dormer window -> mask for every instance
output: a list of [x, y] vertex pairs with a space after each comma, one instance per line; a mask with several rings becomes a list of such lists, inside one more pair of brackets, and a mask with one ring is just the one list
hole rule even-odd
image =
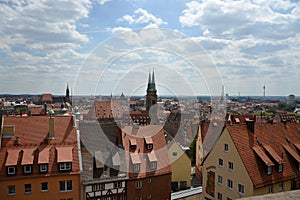
[[72, 169], [72, 163], [68, 162], [64, 162], [66, 163], [59, 163], [59, 170], [62, 171], [71, 171]]
[[272, 168], [273, 167], [269, 166], [267, 168], [267, 174], [270, 175], [272, 174]]
[[40, 173], [47, 173], [48, 171], [48, 164], [41, 164], [40, 163], [39, 168]]
[[135, 150], [136, 150], [136, 145], [130, 145], [130, 149]]
[[279, 164], [278, 167], [278, 172], [282, 172], [283, 170], [283, 164]]
[[56, 147], [57, 153], [57, 161], [59, 169], [59, 171], [70, 171], [72, 170], [72, 166], [73, 158], [72, 151], [73, 147]]
[[156, 170], [157, 168], [157, 161], [152, 161], [154, 162], [150, 162], [150, 169], [152, 170]]
[[136, 139], [130, 139], [130, 149], [132, 150], [136, 150], [137, 146]]
[[32, 165], [24, 165], [23, 168], [23, 172], [25, 175], [32, 174]]
[[146, 148], [147, 146], [147, 150], [152, 150], [153, 148], [153, 144], [147, 144]]
[[137, 153], [130, 153], [130, 156], [133, 169], [132, 169], [134, 173], [136, 173], [140, 172], [140, 166], [141, 160], [140, 162], [139, 154]]
[[153, 141], [151, 137], [146, 137], [144, 138], [145, 142], [147, 151], [148, 150], [152, 150], [153, 148]]
[[140, 172], [140, 164], [139, 163], [137, 164], [133, 164], [133, 172], [136, 172], [134, 173]]
[[7, 169], [7, 175], [15, 175], [16, 173], [16, 166], [8, 166]]

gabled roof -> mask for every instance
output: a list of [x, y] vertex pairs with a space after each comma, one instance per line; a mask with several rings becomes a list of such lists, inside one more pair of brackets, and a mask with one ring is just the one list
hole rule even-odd
[[[10, 138], [2, 138], [0, 154], [0, 179], [7, 179], [5, 166], [17, 165], [17, 176], [23, 177], [22, 172], [22, 168], [18, 166], [24, 165], [33, 164], [33, 172], [31, 176], [47, 176], [59, 173], [58, 169], [56, 148], [63, 148], [67, 146], [73, 148], [72, 155], [72, 166], [72, 172], [64, 172], [71, 174], [79, 174], [80, 170], [79, 168], [78, 145], [76, 129], [73, 125], [73, 118], [70, 116], [61, 116], [53, 117], [54, 123], [54, 139], [49, 139], [49, 116], [41, 116], [19, 117], [11, 116], [3, 118], [3, 126], [14, 126], [14, 136]], [[38, 165], [43, 163], [47, 163], [49, 171], [45, 174], [40, 174], [39, 171]]]
[[[149, 176], [155, 176], [163, 174], [171, 173], [171, 169], [169, 160], [167, 147], [165, 139], [163, 127], [159, 125], [149, 125], [147, 126], [142, 126], [136, 127], [130, 126], [126, 126], [122, 128], [122, 145], [124, 148], [125, 152], [127, 152], [126, 157], [128, 170], [129, 174], [129, 178], [140, 178]], [[148, 138], [151, 137], [153, 144], [153, 149], [149, 151], [146, 147], [145, 138]], [[133, 173], [131, 164], [135, 164], [136, 163], [140, 163], [140, 173]], [[149, 161], [152, 162], [157, 161], [157, 170], [149, 170]], [[134, 140], [136, 141], [136, 148], [134, 149], [130, 148], [130, 142]]]
[[[234, 143], [246, 169], [253, 183], [256, 188], [276, 183], [294, 178], [299, 176], [298, 165], [300, 161], [299, 155], [293, 143], [300, 141], [300, 135], [299, 133], [300, 123], [259, 123], [253, 122], [255, 127], [254, 134], [250, 131], [246, 123], [241, 120], [241, 124], [227, 124], [226, 127]], [[266, 170], [266, 166], [273, 166], [273, 170], [271, 175], [267, 175]], [[283, 163], [283, 171], [279, 173], [276, 166]]]
[[89, 111], [87, 115], [88, 118], [99, 118], [103, 119], [103, 118], [107, 119], [112, 118], [119, 118], [123, 115], [125, 111], [120, 101], [95, 101], [92, 107]]

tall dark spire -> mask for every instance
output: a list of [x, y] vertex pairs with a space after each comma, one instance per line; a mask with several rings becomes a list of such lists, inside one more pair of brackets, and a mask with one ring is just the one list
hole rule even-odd
[[65, 102], [70, 102], [70, 93], [69, 88], [67, 83], [67, 85], [65, 97]]
[[154, 71], [153, 69], [152, 75], [152, 79], [151, 77], [151, 73], [149, 72], [148, 84], [147, 91], [147, 92], [150, 91], [156, 91], [155, 78]]
[[154, 69], [153, 68], [152, 77], [151, 79], [151, 74], [149, 71], [148, 84], [146, 98], [146, 110], [149, 111], [150, 107], [155, 104], [157, 103], [157, 96], [156, 92], [157, 92], [156, 88], [155, 81]]

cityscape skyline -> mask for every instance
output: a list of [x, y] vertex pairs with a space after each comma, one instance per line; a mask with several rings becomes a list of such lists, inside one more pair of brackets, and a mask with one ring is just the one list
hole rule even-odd
[[[146, 84], [145, 80], [149, 71], [155, 68], [158, 95], [221, 95], [221, 85], [225, 85], [225, 92], [232, 96], [263, 96], [265, 86], [265, 96], [287, 96], [291, 94], [299, 95], [300, 89], [298, 84], [300, 68], [299, 58], [300, 44], [300, 5], [299, 1], [204, 1], [165, 1], [161, 2], [145, 1], [98, 0], [66, 1], [10, 1], [1, 1], [1, 17], [6, 20], [0, 21], [0, 54], [2, 58], [0, 62], [1, 76], [1, 94], [40, 94], [44, 93], [63, 94], [68, 83], [74, 95], [119, 95], [123, 92], [128, 96], [145, 95]], [[78, 85], [77, 80], [83, 81]], [[82, 80], [77, 78], [84, 76]]]

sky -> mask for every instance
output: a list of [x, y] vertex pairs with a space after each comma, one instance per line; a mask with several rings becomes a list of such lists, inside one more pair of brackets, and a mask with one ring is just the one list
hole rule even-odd
[[300, 94], [300, 4], [299, 0], [228, 0], [224, 1], [216, 0], [191, 1], [185, 0], [64, 0], [0, 0], [0, 70], [0, 93], [19, 94], [40, 94], [45, 93], [64, 94], [68, 83], [73, 95], [119, 95], [123, 92], [126, 96], [144, 95], [147, 86], [149, 73], [155, 72], [155, 79], [158, 95], [220, 95], [224, 84], [225, 93], [244, 96], [253, 95], [262, 96], [264, 84], [267, 96]]

